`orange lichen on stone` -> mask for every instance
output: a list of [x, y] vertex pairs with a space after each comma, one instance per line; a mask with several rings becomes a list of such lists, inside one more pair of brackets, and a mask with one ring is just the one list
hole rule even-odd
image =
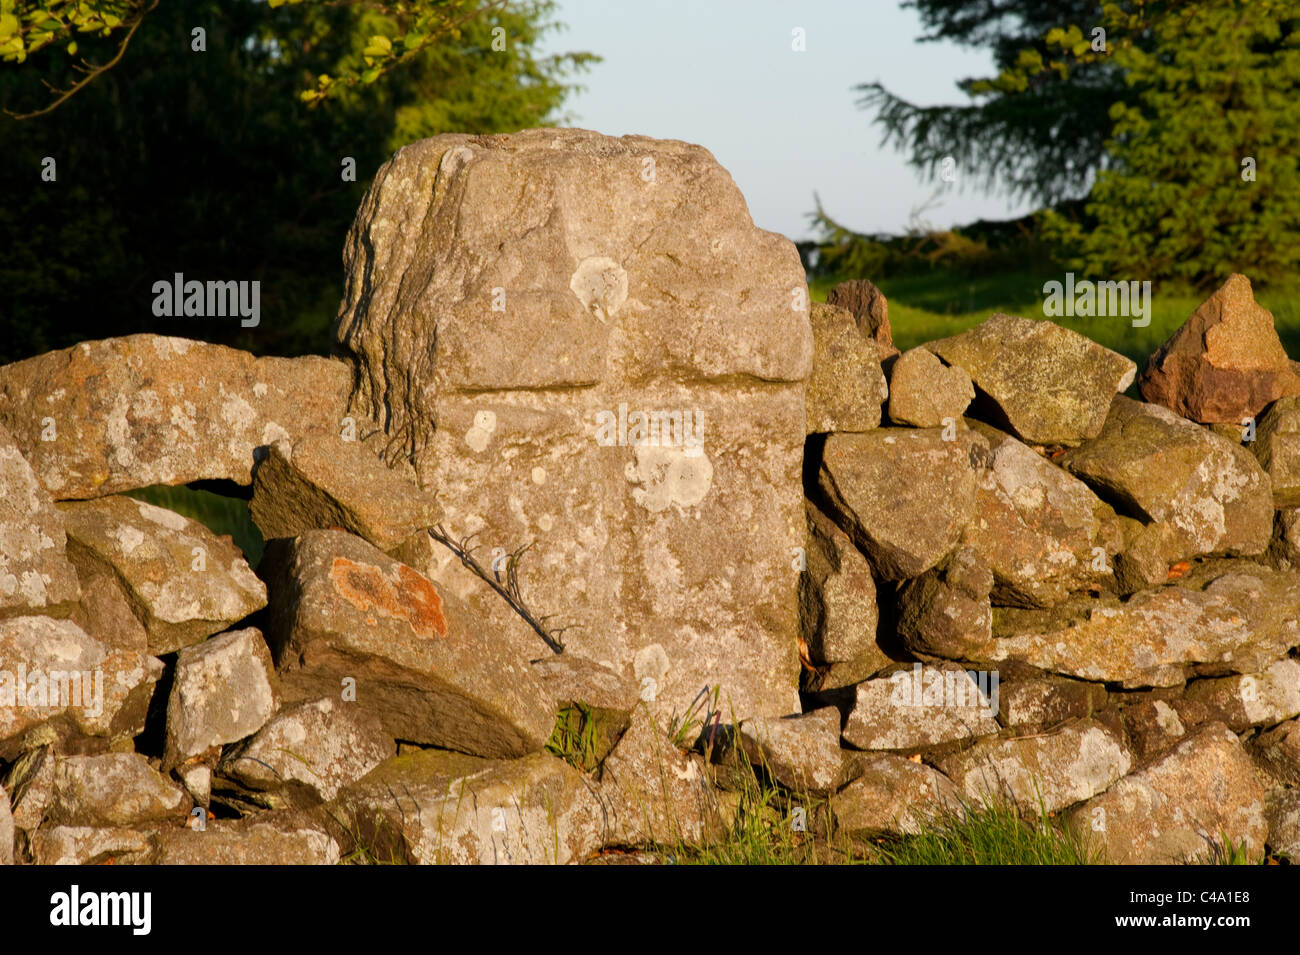
[[385, 617], [407, 621], [417, 635], [422, 637], [447, 636], [448, 630], [440, 597], [429, 580], [405, 565], [397, 565], [397, 581], [392, 580], [377, 567], [352, 561], [342, 557], [333, 559], [330, 576], [336, 592], [360, 611], [376, 613]]

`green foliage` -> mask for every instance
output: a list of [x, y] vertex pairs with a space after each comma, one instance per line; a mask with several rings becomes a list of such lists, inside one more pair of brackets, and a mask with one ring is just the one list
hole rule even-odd
[[1066, 827], [1045, 818], [1024, 819], [1012, 804], [991, 802], [961, 810], [949, 810], [939, 814], [921, 833], [881, 841], [871, 847], [871, 862], [892, 865], [1088, 865], [1103, 863], [1101, 851], [1083, 840]]
[[602, 732], [597, 715], [591, 707], [581, 702], [560, 710], [551, 736], [546, 745], [546, 750], [584, 772], [591, 772], [598, 767]]

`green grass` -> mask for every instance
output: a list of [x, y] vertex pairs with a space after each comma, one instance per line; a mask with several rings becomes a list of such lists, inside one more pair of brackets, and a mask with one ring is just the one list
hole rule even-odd
[[[1030, 318], [1043, 318], [1043, 286], [1048, 280], [1064, 281], [1064, 272], [1015, 271], [972, 277], [959, 270], [936, 270], [881, 279], [875, 282], [889, 301], [889, 315], [895, 344], [902, 351], [973, 327], [998, 311]], [[1133, 327], [1127, 317], [1051, 319], [1135, 360], [1139, 365], [1192, 314], [1205, 297], [1183, 289], [1153, 286], [1151, 324], [1142, 328]], [[1276, 287], [1257, 290], [1257, 300], [1274, 314], [1276, 328], [1289, 354], [1300, 357], [1300, 285], [1287, 288]], [[821, 302], [840, 278], [817, 278], [809, 285], [813, 300]]]
[[217, 535], [229, 535], [244, 554], [250, 566], [256, 568], [264, 550], [264, 541], [249, 512], [248, 503], [242, 499], [226, 497], [207, 491], [181, 486], [158, 485], [128, 492], [128, 496], [168, 509], [200, 523]]
[[602, 731], [597, 714], [591, 707], [580, 702], [560, 710], [552, 734], [545, 747], [548, 752], [562, 759], [583, 772], [591, 772], [597, 767], [601, 754]]

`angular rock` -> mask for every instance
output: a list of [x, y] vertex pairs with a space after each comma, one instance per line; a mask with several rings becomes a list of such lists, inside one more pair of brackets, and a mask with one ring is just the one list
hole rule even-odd
[[916, 834], [940, 816], [964, 811], [957, 790], [946, 777], [929, 766], [894, 755], [876, 755], [863, 761], [861, 775], [833, 797], [830, 802], [837, 829], [860, 838], [868, 838], [884, 834]]
[[1266, 792], [1256, 779], [1252, 763], [1235, 735], [1220, 723], [1208, 723], [1156, 761], [1116, 782], [1111, 788], [1071, 811], [1066, 818], [1071, 827], [1099, 842], [1111, 864], [1177, 864], [1193, 859], [1207, 859], [1225, 836], [1235, 845], [1244, 845], [1250, 858], [1260, 859], [1268, 834], [1265, 809]]
[[184, 650], [177, 657], [175, 678], [167, 704], [165, 768], [172, 768], [219, 745], [239, 741], [255, 733], [264, 726], [280, 705], [280, 689], [269, 651], [260, 631], [254, 627], [226, 633]]
[[8, 796], [3, 786], [0, 786], [0, 866], [14, 864], [15, 825]]
[[1284, 790], [1270, 794], [1267, 809], [1267, 818], [1269, 829], [1268, 843], [1273, 853], [1289, 860], [1294, 864], [1300, 861], [1300, 793], [1292, 790]]
[[792, 712], [797, 705], [797, 579], [788, 558], [802, 540], [803, 383], [811, 368], [813, 347], [804, 270], [789, 240], [754, 228], [740, 191], [708, 152], [696, 145], [631, 136], [617, 139], [577, 129], [531, 129], [507, 136], [443, 135], [406, 146], [379, 171], [350, 232], [344, 256], [348, 282], [335, 336], [340, 350], [356, 359], [359, 372], [352, 408], [382, 416], [394, 456], [412, 460], [422, 487], [436, 489], [449, 531], [505, 553], [532, 545], [517, 569], [521, 591], [539, 613], [561, 615], [572, 651], [630, 674], [638, 654], [657, 645], [668, 662], [654, 704], [666, 712], [686, 707], [702, 686], [721, 684], [738, 718]]
[[847, 432], [867, 432], [881, 424], [881, 404], [889, 394], [875, 347], [861, 336], [848, 311], [813, 302], [810, 315], [814, 341], [812, 373], [806, 385], [805, 400], [808, 433]]
[[10, 760], [23, 751], [72, 737], [129, 738], [141, 732], [152, 688], [163, 671], [162, 662], [141, 653], [107, 647], [70, 621], [39, 617], [21, 617], [0, 621], [0, 759]]
[[897, 630], [905, 646], [915, 654], [961, 659], [970, 650], [984, 646], [992, 637], [992, 613], [990, 598], [994, 577], [988, 565], [970, 548], [960, 547], [941, 566], [903, 584], [899, 592]]
[[892, 365], [889, 380], [888, 413], [890, 421], [896, 424], [926, 428], [943, 426], [945, 419], [960, 419], [976, 395], [970, 377], [961, 367], [945, 365], [935, 354], [923, 347], [916, 347], [902, 354]]
[[[1142, 700], [1121, 710], [1122, 723], [1138, 761], [1146, 761], [1170, 748], [1188, 734], [1196, 725], [1210, 721], [1211, 714], [1208, 708], [1198, 703], [1190, 708], [1184, 700]], [[1190, 710], [1195, 719], [1184, 719], [1184, 714]]]
[[912, 751], [952, 742], [963, 742], [996, 734], [999, 728], [994, 718], [998, 708], [990, 678], [980, 684], [960, 666], [949, 664], [925, 667], [917, 663], [913, 669], [862, 682], [855, 689], [855, 700], [842, 731], [843, 740], [857, 749]]
[[1236, 732], [1243, 732], [1252, 726], [1271, 727], [1300, 714], [1300, 662], [1284, 658], [1259, 673], [1193, 681], [1187, 688], [1185, 698], [1203, 703], [1212, 710], [1216, 717]]
[[288, 700], [338, 696], [346, 680], [354, 681], [357, 706], [378, 716], [388, 734], [398, 739], [493, 757], [512, 757], [541, 749], [549, 738], [558, 708], [527, 661], [550, 652], [518, 617], [512, 627], [493, 627], [464, 600], [357, 537], [340, 531], [309, 531], [294, 540], [269, 548], [263, 562], [272, 569], [270, 633]]
[[1268, 477], [1248, 451], [1153, 404], [1146, 404], [1117, 396], [1101, 433], [1093, 440], [1065, 454], [1062, 465], [1145, 526], [1126, 544], [1126, 552], [1155, 555], [1152, 574], [1136, 573], [1139, 587], [1164, 582], [1164, 569], [1175, 561], [1207, 555], [1252, 556], [1265, 552], [1273, 529], [1273, 504]]
[[1050, 611], [994, 610], [994, 638], [985, 649], [970, 653], [971, 660], [989, 663], [1014, 661], [1073, 677], [1101, 682], [1117, 682], [1127, 687], [1174, 686], [1183, 682], [1197, 664], [1213, 664], [1235, 673], [1255, 673], [1270, 665], [1300, 643], [1300, 579], [1244, 560], [1220, 560], [1198, 565], [1172, 585], [1141, 592], [1124, 602], [1109, 596], [1073, 599]]
[[532, 672], [540, 678], [547, 692], [561, 709], [579, 706], [583, 708], [576, 717], [571, 713], [563, 716], [567, 719], [579, 719], [585, 732], [587, 720], [595, 726], [595, 744], [589, 758], [597, 763], [607, 755], [627, 727], [638, 700], [638, 688], [622, 675], [609, 668], [565, 652], [532, 662]]
[[1131, 384], [1137, 369], [1133, 362], [1077, 333], [1045, 320], [1033, 320], [997, 313], [971, 330], [924, 345], [948, 364], [963, 367], [979, 391], [971, 415], [1010, 432], [1021, 440], [1032, 444], [1073, 446], [1096, 435], [1101, 429], [1113, 397]]
[[1111, 557], [1122, 547], [1122, 531], [1113, 511], [1083, 483], [1019, 441], [992, 428], [976, 423], [972, 427], [988, 441], [992, 452], [987, 472], [981, 472], [973, 518], [963, 531], [962, 544], [973, 549], [992, 570], [994, 578], [993, 600], [1002, 605], [1040, 607], [1058, 604], [1073, 591], [1115, 589]]
[[183, 820], [189, 805], [182, 790], [150, 765], [145, 757], [137, 753], [109, 753], [98, 756], [58, 758], [55, 766], [53, 794], [45, 813], [46, 820], [60, 826], [125, 827], [168, 819]]
[[1300, 395], [1300, 382], [1277, 335], [1272, 314], [1255, 302], [1248, 277], [1233, 273], [1148, 360], [1138, 384], [1144, 398], [1195, 421], [1239, 424], [1245, 419], [1258, 415], [1269, 403], [1286, 396]]
[[647, 706], [639, 706], [633, 713], [630, 727], [601, 766], [600, 803], [606, 829], [605, 844], [642, 845], [651, 843], [702, 844], [721, 833], [722, 812], [700, 756], [679, 751], [661, 730]]
[[488, 760], [431, 750], [390, 759], [341, 794], [337, 806], [371, 852], [422, 864], [564, 864], [582, 860], [601, 846], [605, 829], [594, 783], [568, 764], [542, 752], [514, 760]]
[[865, 434], [831, 435], [825, 443], [818, 481], [836, 520], [882, 576], [893, 581], [916, 576], [937, 565], [956, 545], [974, 510], [978, 465], [986, 459], [987, 450], [982, 440], [960, 430], [953, 441], [944, 440], [943, 429], [905, 429], [885, 428]]
[[874, 343], [881, 363], [900, 353], [893, 343], [887, 301], [883, 293], [870, 281], [863, 279], [840, 282], [827, 293], [826, 304], [846, 309], [853, 314], [861, 336]]
[[10, 430], [44, 488], [57, 500], [85, 499], [161, 484], [177, 485], [204, 479], [226, 479], [249, 485], [256, 449], [315, 430], [338, 435], [342, 429], [351, 372], [344, 362], [315, 357], [261, 358], [226, 347], [179, 338], [142, 334], [84, 343], [0, 367], [0, 423]]
[[805, 569], [800, 579], [801, 633], [811, 663], [826, 670], [819, 688], [829, 689], [854, 683], [874, 675], [893, 661], [879, 644], [877, 631], [879, 619], [876, 585], [867, 561], [844, 532], [812, 503], [807, 501], [808, 538], [805, 552]]
[[1281, 570], [1287, 571], [1300, 568], [1300, 507], [1285, 507], [1277, 510], [1275, 519], [1274, 534], [1269, 546], [1268, 559], [1271, 564]]
[[222, 630], [266, 605], [266, 587], [249, 567], [241, 551], [227, 538], [219, 538], [203, 525], [163, 508], [126, 497], [116, 497], [62, 505], [69, 536], [69, 553], [83, 573], [110, 572], [122, 583], [134, 612], [148, 632], [149, 651], [156, 655], [168, 654]]
[[1017, 676], [1012, 677], [1002, 674], [999, 687], [999, 720], [1005, 727], [1050, 727], [1072, 719], [1086, 719], [1105, 705], [1107, 695], [1104, 687], [1091, 683], [1063, 679], [1049, 675]]
[[66, 536], [63, 518], [42, 486], [7, 430], [0, 424], [0, 616], [21, 615], [36, 613], [62, 615], [71, 609], [80, 595], [76, 572], [66, 557]]
[[209, 820], [205, 830], [183, 829], [160, 829], [152, 834], [153, 848], [148, 860], [149, 864], [164, 866], [189, 865], [272, 865], [276, 866], [335, 865], [340, 861], [339, 845], [318, 823], [291, 813], [265, 813], [237, 821]]
[[1004, 798], [1014, 801], [1025, 813], [1051, 813], [1102, 792], [1127, 773], [1133, 765], [1132, 756], [1121, 739], [1096, 721], [1085, 720], [1066, 724], [1049, 733], [1020, 738], [982, 740], [967, 749], [939, 760], [937, 765], [971, 804], [995, 804]]
[[113, 828], [82, 826], [57, 826], [32, 832], [28, 836], [32, 861], [37, 865], [72, 865], [147, 864], [155, 847], [150, 833], [130, 828]]
[[265, 538], [295, 537], [309, 529], [339, 528], [357, 534], [387, 553], [417, 533], [440, 523], [441, 511], [432, 495], [421, 490], [407, 475], [386, 466], [361, 442], [336, 436], [310, 435], [290, 447], [287, 442], [273, 443], [254, 473], [250, 514]]
[[126, 591], [113, 571], [96, 562], [84, 562], [81, 574], [81, 600], [68, 619], [83, 629], [88, 635], [109, 647], [144, 654], [148, 653], [148, 633], [135, 615]]
[[840, 745], [840, 714], [834, 707], [825, 707], [802, 715], [779, 719], [761, 718], [746, 721], [741, 724], [739, 734], [740, 745], [753, 766], [763, 766], [777, 781], [796, 794], [829, 795], [843, 782], [843, 755]]
[[224, 758], [221, 768], [223, 774], [255, 790], [275, 790], [286, 788], [302, 792], [316, 801], [331, 801], [341, 788], [357, 780], [395, 753], [396, 745], [392, 737], [385, 732], [378, 717], [360, 708], [356, 703], [325, 698], [286, 708], [276, 715], [251, 738]]
[[1300, 399], [1294, 396], [1279, 399], [1270, 406], [1258, 424], [1255, 440], [1250, 446], [1270, 480], [1274, 503], [1277, 508], [1289, 508], [1300, 505]]
[[1293, 719], [1261, 733], [1251, 741], [1251, 750], [1274, 778], [1282, 785], [1300, 788], [1300, 719]]

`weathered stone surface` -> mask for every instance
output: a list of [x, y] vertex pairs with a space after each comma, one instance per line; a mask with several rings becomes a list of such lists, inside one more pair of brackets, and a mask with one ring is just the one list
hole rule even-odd
[[53, 795], [45, 813], [46, 819], [56, 825], [73, 826], [124, 827], [172, 818], [178, 821], [183, 819], [188, 806], [182, 790], [150, 765], [145, 757], [137, 753], [110, 753], [98, 756], [58, 757], [55, 766]]
[[82, 599], [68, 618], [80, 627], [90, 636], [108, 647], [144, 654], [148, 653], [148, 633], [135, 615], [126, 591], [112, 569], [92, 561], [86, 561], [80, 571]]
[[1273, 315], [1255, 302], [1248, 277], [1235, 273], [1150, 357], [1138, 382], [1143, 397], [1195, 421], [1239, 424], [1245, 419], [1258, 415], [1269, 403], [1286, 396], [1300, 395], [1300, 382], [1275, 331]]
[[20, 752], [70, 737], [84, 736], [114, 739], [130, 738], [141, 731], [152, 688], [163, 671], [162, 662], [141, 653], [107, 647], [87, 634], [73, 622], [42, 617], [19, 617], [0, 621], [0, 758], [12, 759]]
[[149, 652], [158, 655], [170, 653], [218, 632], [266, 605], [266, 587], [249, 567], [241, 551], [227, 538], [219, 538], [203, 525], [163, 508], [123, 496], [62, 505], [68, 531], [70, 557], [84, 572], [109, 571], [123, 584], [134, 612], [149, 634]]
[[1221, 721], [1236, 732], [1242, 732], [1253, 726], [1271, 727], [1300, 714], [1300, 662], [1288, 658], [1276, 662], [1260, 673], [1193, 681], [1187, 688], [1185, 696], [1208, 706]]
[[843, 740], [857, 749], [912, 751], [954, 741], [965, 741], [996, 734], [999, 728], [994, 718], [997, 712], [997, 701], [992, 699], [989, 685], [979, 686], [960, 665], [947, 664], [925, 667], [917, 663], [913, 669], [862, 682], [855, 689], [855, 700], [842, 731]]
[[1258, 423], [1255, 439], [1249, 446], [1269, 477], [1275, 506], [1291, 508], [1300, 505], [1300, 398], [1292, 396], [1279, 399], [1270, 406]]
[[810, 316], [814, 341], [812, 372], [806, 385], [805, 400], [808, 433], [847, 432], [865, 432], [878, 427], [881, 422], [881, 404], [889, 393], [875, 347], [860, 334], [849, 311], [813, 302]]
[[379, 716], [386, 731], [395, 738], [493, 757], [510, 757], [541, 749], [550, 735], [558, 707], [527, 662], [550, 652], [520, 619], [511, 628], [495, 628], [449, 588], [442, 587], [355, 536], [339, 531], [309, 531], [280, 547], [269, 547], [263, 562], [272, 569], [270, 632], [288, 699], [297, 700], [339, 695], [343, 680], [354, 679], [357, 705]]
[[130, 828], [75, 826], [57, 826], [29, 833], [30, 852], [35, 865], [147, 864], [153, 849], [153, 842], [150, 833]]
[[797, 794], [830, 795], [843, 781], [843, 755], [840, 745], [840, 713], [833, 707], [825, 707], [802, 715], [778, 719], [760, 718], [745, 721], [740, 726], [739, 743], [752, 765], [764, 767], [778, 782]]
[[1125, 602], [1107, 595], [1095, 599], [1075, 598], [1050, 611], [994, 610], [994, 638], [984, 650], [972, 652], [969, 659], [986, 662], [1016, 661], [1073, 677], [1128, 686], [1174, 686], [1185, 680], [1194, 664], [1217, 664], [1231, 672], [1255, 674], [1300, 644], [1300, 579], [1244, 560], [1218, 560], [1199, 564], [1172, 585], [1138, 593]]
[[1080, 481], [1022, 443], [1000, 431], [976, 422], [972, 426], [991, 446], [988, 470], [981, 472], [973, 517], [962, 533], [962, 544], [973, 549], [991, 568], [994, 576], [993, 601], [1003, 605], [1040, 607], [1058, 604], [1073, 591], [1115, 589], [1111, 557], [1122, 547], [1122, 532], [1113, 510]]
[[175, 678], [167, 704], [165, 768], [171, 768], [218, 745], [239, 741], [253, 734], [263, 727], [279, 706], [280, 689], [269, 651], [260, 631], [254, 627], [223, 634], [184, 650], [177, 657]]
[[854, 836], [867, 838], [883, 834], [915, 834], [940, 815], [963, 812], [959, 795], [950, 780], [931, 767], [896, 755], [876, 755], [863, 761], [861, 775], [833, 797], [830, 802], [837, 829]]
[[90, 498], [160, 484], [182, 484], [203, 479], [228, 479], [244, 485], [250, 483], [256, 448], [316, 430], [336, 434], [342, 429], [351, 374], [345, 362], [315, 357], [261, 358], [226, 347], [179, 338], [142, 334], [85, 343], [0, 367], [0, 422], [10, 430], [43, 486], [58, 500]]
[[915, 577], [939, 563], [957, 543], [974, 510], [978, 465], [987, 458], [987, 445], [967, 431], [959, 431], [951, 442], [943, 439], [943, 429], [907, 429], [885, 428], [865, 434], [831, 435], [825, 443], [819, 477], [820, 488], [827, 495], [832, 514], [883, 577], [894, 580]]
[[1287, 507], [1278, 509], [1275, 516], [1274, 533], [1269, 547], [1268, 560], [1273, 566], [1285, 571], [1300, 569], [1300, 507]]
[[359, 362], [355, 409], [382, 414], [394, 453], [413, 460], [422, 487], [436, 489], [449, 531], [507, 552], [532, 544], [518, 568], [521, 591], [540, 613], [561, 615], [572, 651], [629, 673], [638, 654], [657, 645], [669, 661], [655, 703], [666, 711], [686, 707], [702, 685], [720, 684], [739, 718], [796, 710], [797, 575], [788, 558], [803, 539], [800, 471], [805, 433], [802, 383], [811, 369], [813, 342], [806, 302], [805, 277], [795, 248], [786, 238], [754, 228], [739, 190], [708, 152], [695, 145], [633, 136], [613, 138], [582, 130], [536, 129], [505, 136], [444, 135], [406, 146], [379, 171], [357, 217], [344, 254], [349, 277], [336, 333], [339, 347]]
[[40, 613], [61, 615], [72, 609], [80, 594], [76, 572], [65, 556], [66, 538], [63, 518], [6, 429], [0, 424], [0, 616]]
[[860, 681], [890, 665], [892, 659], [878, 641], [879, 614], [876, 585], [867, 561], [844, 532], [812, 503], [807, 501], [808, 534], [804, 557], [805, 569], [800, 579], [801, 634], [811, 663], [826, 668], [820, 689], [829, 689]]
[[1099, 841], [1109, 862], [1116, 864], [1171, 864], [1208, 857], [1225, 836], [1236, 845], [1244, 843], [1248, 854], [1257, 860], [1262, 854], [1269, 830], [1264, 816], [1266, 793], [1256, 778], [1252, 764], [1235, 735], [1220, 723], [1206, 724], [1158, 760], [1131, 774], [1069, 813], [1067, 820], [1073, 828]]
[[209, 820], [205, 830], [185, 829], [161, 829], [152, 833], [153, 848], [147, 862], [156, 865], [265, 865], [286, 866], [309, 865], [337, 865], [340, 859], [339, 845], [318, 823], [293, 813], [267, 813], [235, 821]]
[[638, 688], [631, 680], [605, 666], [575, 655], [565, 653], [558, 655], [552, 655], [533, 661], [532, 670], [540, 679], [559, 707], [570, 706], [580, 702], [599, 709], [629, 714], [638, 701]]
[[1107, 696], [1104, 686], [1047, 675], [1004, 675], [999, 680], [999, 720], [1005, 727], [1050, 727], [1072, 719], [1085, 719], [1105, 705]]
[[828, 292], [826, 304], [846, 309], [853, 314], [861, 336], [874, 343], [881, 363], [900, 353], [893, 343], [887, 301], [881, 290], [868, 280], [860, 279], [839, 283]]
[[645, 706], [637, 706], [628, 729], [601, 767], [600, 798], [607, 844], [641, 845], [654, 842], [672, 844], [702, 844], [721, 833], [722, 812], [701, 758], [675, 748], [657, 723], [655, 715]]
[[936, 355], [922, 346], [905, 351], [891, 366], [888, 387], [888, 413], [890, 421], [896, 424], [925, 428], [939, 427], [948, 419], [959, 420], [976, 395], [970, 377], [961, 367], [945, 365]]
[[264, 790], [292, 789], [320, 801], [333, 800], [340, 788], [359, 779], [397, 751], [395, 741], [384, 730], [378, 717], [352, 702], [343, 702], [336, 698], [325, 698], [286, 708], [276, 715], [251, 738], [223, 759], [221, 772], [253, 789]]
[[[1177, 560], [1208, 555], [1253, 556], [1265, 552], [1272, 534], [1273, 508], [1269, 479], [1250, 452], [1162, 408], [1117, 395], [1100, 435], [1066, 454], [1060, 463], [1116, 506], [1145, 524], [1126, 545], [1125, 563], [1129, 551], [1156, 555], [1151, 573], [1135, 573], [1140, 587], [1163, 582], [1166, 567]], [[1129, 572], [1144, 565], [1140, 558]]]
[[1266, 812], [1269, 829], [1268, 841], [1273, 853], [1288, 859], [1294, 864], [1300, 861], [1300, 792], [1292, 790], [1283, 790], [1270, 793]]
[[1188, 711], [1187, 701], [1154, 699], [1141, 701], [1121, 708], [1122, 723], [1135, 755], [1139, 761], [1145, 761], [1167, 750], [1186, 736], [1188, 732], [1200, 723], [1209, 722], [1211, 714], [1208, 708], [1201, 704], [1194, 704], [1196, 720], [1184, 719], [1184, 714], [1179, 710]]
[[250, 514], [265, 538], [295, 537], [306, 530], [340, 528], [357, 534], [387, 553], [416, 533], [438, 524], [442, 514], [432, 494], [422, 491], [407, 475], [385, 466], [365, 444], [336, 435], [311, 435], [290, 446], [286, 441], [273, 444], [254, 472]]
[[1300, 788], [1300, 719], [1293, 719], [1261, 733], [1251, 743], [1251, 750], [1277, 781], [1286, 786]]
[[1053, 812], [1102, 792], [1132, 768], [1132, 757], [1121, 739], [1096, 721], [1085, 720], [1066, 724], [1049, 733], [1020, 738], [982, 740], [967, 749], [939, 760], [937, 765], [971, 804], [996, 803], [1004, 797], [1014, 801], [1022, 810], [1030, 813]]
[[8, 795], [3, 786], [0, 786], [0, 865], [13, 865], [14, 859], [15, 826]]
[[1074, 446], [1100, 432], [1113, 397], [1131, 384], [1137, 369], [1133, 362], [1077, 333], [1043, 320], [1033, 320], [997, 313], [971, 330], [924, 345], [947, 363], [964, 368], [979, 391], [971, 415], [1010, 432], [1024, 442]]
[[375, 842], [392, 833], [379, 850], [419, 864], [564, 864], [581, 860], [601, 846], [605, 829], [595, 784], [565, 762], [540, 752], [515, 760], [487, 760], [430, 750], [390, 759], [343, 792], [338, 802], [342, 814], [352, 822], [352, 830]]
[[992, 611], [989, 597], [993, 586], [993, 572], [971, 548], [959, 547], [945, 561], [941, 568], [935, 568], [903, 584], [899, 592], [897, 631], [906, 647], [916, 654], [962, 659], [969, 650], [984, 646], [992, 637]]

